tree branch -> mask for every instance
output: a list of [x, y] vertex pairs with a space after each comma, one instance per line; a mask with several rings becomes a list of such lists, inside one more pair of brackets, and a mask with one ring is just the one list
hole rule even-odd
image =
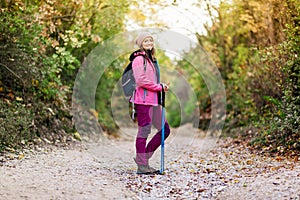
[[72, 15], [66, 15], [60, 16], [56, 16], [45, 18], [43, 18], [43, 20], [47, 20], [58, 19], [62, 19], [71, 18], [75, 16], [74, 14]]
[[0, 64], [0, 65], [4, 67], [16, 77], [21, 80], [21, 81], [23, 85], [24, 87], [25, 85], [25, 84], [22, 78], [19, 76], [13, 71], [8, 67], [5, 65], [1, 63]]

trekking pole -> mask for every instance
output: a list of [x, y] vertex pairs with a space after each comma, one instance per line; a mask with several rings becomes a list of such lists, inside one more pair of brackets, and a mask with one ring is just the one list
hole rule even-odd
[[164, 88], [163, 88], [161, 97], [162, 111], [162, 121], [161, 138], [161, 163], [160, 174], [164, 174], [164, 147], [165, 131], [165, 115], [164, 117], [165, 113], [165, 95]]

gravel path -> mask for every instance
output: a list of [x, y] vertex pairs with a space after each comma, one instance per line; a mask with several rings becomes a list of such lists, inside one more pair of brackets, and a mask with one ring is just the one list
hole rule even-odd
[[[43, 149], [38, 153], [32, 152], [13, 160], [4, 163], [0, 170], [1, 177], [0, 182], [0, 200], [15, 199], [96, 199], [231, 199], [277, 199], [300, 199], [300, 168], [299, 161], [292, 161], [280, 158], [272, 158], [251, 154], [247, 147], [232, 141], [220, 140], [215, 147], [212, 140], [205, 140], [200, 137], [195, 137], [195, 134], [204, 136], [199, 132], [195, 133], [191, 126], [186, 126], [179, 130], [175, 130], [166, 143], [165, 156], [165, 175], [135, 175], [136, 167], [133, 160], [135, 129], [124, 129], [120, 131], [123, 135], [122, 139], [105, 141], [101, 143], [88, 143], [70, 150], [57, 149], [49, 151]], [[160, 153], [158, 150], [151, 161], [153, 167], [159, 168]]]

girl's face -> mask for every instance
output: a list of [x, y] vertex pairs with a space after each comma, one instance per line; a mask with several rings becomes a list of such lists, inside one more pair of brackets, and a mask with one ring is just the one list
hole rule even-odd
[[143, 49], [148, 50], [152, 50], [154, 45], [154, 41], [153, 41], [152, 37], [146, 37], [142, 43], [142, 45]]

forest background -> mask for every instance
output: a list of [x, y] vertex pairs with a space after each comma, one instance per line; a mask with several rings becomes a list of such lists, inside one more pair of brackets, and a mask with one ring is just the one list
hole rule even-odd
[[[72, 91], [77, 72], [88, 54], [99, 44], [117, 34], [128, 31], [128, 26], [134, 24], [140, 27], [154, 27], [169, 28], [167, 23], [160, 19], [156, 13], [167, 8], [178, 8], [185, 1], [148, 0], [144, 1], [112, 0], [1, 0], [0, 50], [0, 152], [12, 148], [20, 148], [45, 142], [53, 144], [68, 142], [68, 137], [81, 139], [72, 122]], [[226, 90], [227, 101], [225, 125], [223, 131], [224, 136], [236, 137], [246, 142], [254, 148], [266, 153], [298, 156], [300, 151], [300, 135], [299, 131], [300, 115], [300, 78], [300, 3], [296, 0], [244, 0], [221, 1], [217, 4], [208, 0], [193, 1], [193, 6], [205, 10], [209, 20], [202, 24], [205, 31], [189, 30], [197, 41], [197, 45], [194, 49], [195, 55], [200, 47], [204, 48], [216, 65], [221, 74]], [[169, 95], [167, 102], [168, 118], [173, 128], [183, 123], [191, 123], [195, 117], [200, 118], [200, 123], [195, 125], [202, 129], [208, 128], [205, 120], [210, 120], [211, 100], [205, 81], [195, 73], [184, 59], [173, 61], [161, 51], [157, 53], [161, 64], [189, 74], [189, 81], [197, 97], [197, 103], [187, 105], [182, 109], [189, 118], [181, 119], [175, 95]], [[111, 111], [111, 94], [128, 60], [127, 56], [120, 58], [111, 64], [99, 81], [95, 98], [96, 102], [96, 109], [89, 109], [91, 120], [98, 120], [102, 129], [110, 135], [116, 135], [119, 127], [114, 121]], [[202, 116], [192, 116], [195, 107], [199, 107]], [[194, 17], [202, 18], [202, 14], [194, 13]]]

